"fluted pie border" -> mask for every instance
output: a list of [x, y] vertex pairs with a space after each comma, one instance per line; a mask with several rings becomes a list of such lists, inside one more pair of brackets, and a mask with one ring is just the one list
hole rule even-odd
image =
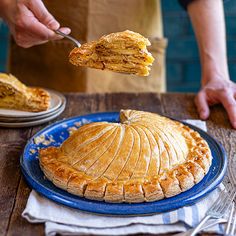
[[93, 181], [91, 177], [79, 172], [71, 166], [57, 160], [57, 156], [58, 148], [52, 147], [40, 150], [40, 166], [47, 178], [53, 182], [56, 186], [76, 195], [90, 199], [116, 203], [125, 202], [145, 202], [155, 201], [174, 196], [189, 189], [202, 180], [202, 179], [207, 173], [210, 167], [212, 159], [210, 150], [207, 143], [199, 134], [199, 133], [176, 121], [177, 124], [180, 125], [187, 130], [196, 143], [195, 148], [190, 150], [189, 159], [184, 163], [164, 172], [160, 175], [151, 177], [144, 180], [131, 180], [124, 182], [120, 181], [115, 183], [110, 182], [106, 179], [102, 179], [98, 181]]

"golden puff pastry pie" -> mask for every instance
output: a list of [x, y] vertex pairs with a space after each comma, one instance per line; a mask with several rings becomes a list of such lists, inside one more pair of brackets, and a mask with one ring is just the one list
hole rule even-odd
[[17, 79], [17, 78], [10, 74], [0, 73], [0, 108], [14, 109], [28, 111], [33, 112], [37, 112], [44, 111], [48, 109], [50, 105], [50, 96], [48, 92], [43, 89], [39, 88], [30, 88], [26, 86]]
[[124, 202], [135, 203], [133, 202], [155, 201], [173, 196], [189, 189], [201, 180], [208, 171], [212, 161], [211, 152], [206, 141], [198, 133], [186, 126], [180, 123], [159, 115], [147, 112], [132, 110], [121, 110], [120, 115], [120, 123], [96, 122], [88, 124], [82, 126], [67, 139], [59, 148], [53, 147], [41, 149], [39, 154], [40, 166], [46, 177], [50, 180], [57, 186], [73, 194], [90, 199], [118, 203]]
[[146, 47], [151, 45], [148, 39], [137, 33], [127, 30], [123, 32], [112, 33], [108, 35], [101, 37], [98, 41], [94, 41], [83, 44], [80, 48], [75, 48], [70, 52], [69, 59], [71, 63], [77, 66], [84, 66], [99, 69], [105, 70], [105, 69], [117, 72], [133, 74], [141, 76], [145, 76], [149, 75], [149, 71], [154, 59], [151, 54]]

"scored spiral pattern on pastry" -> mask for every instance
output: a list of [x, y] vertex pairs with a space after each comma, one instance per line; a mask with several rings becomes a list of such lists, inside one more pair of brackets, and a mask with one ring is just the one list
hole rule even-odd
[[88, 124], [82, 126], [65, 141], [59, 148], [51, 147], [40, 150], [40, 166], [46, 177], [50, 180], [57, 186], [73, 194], [96, 200], [104, 200], [108, 202], [133, 202], [154, 201], [173, 196], [185, 191], [201, 180], [208, 171], [212, 160], [211, 153], [207, 143], [198, 133], [186, 126], [170, 119], [153, 113], [131, 110], [121, 110], [120, 115], [120, 123], [96, 122]]

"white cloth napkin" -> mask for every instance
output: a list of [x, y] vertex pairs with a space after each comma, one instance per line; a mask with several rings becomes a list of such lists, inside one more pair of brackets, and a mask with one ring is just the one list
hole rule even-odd
[[[90, 235], [94, 234], [99, 235], [124, 235], [142, 233], [149, 233], [156, 234], [176, 232], [183, 232], [196, 225], [204, 216], [206, 212], [217, 198], [223, 185], [221, 183], [221, 186], [212, 192], [206, 197], [194, 205], [185, 207], [166, 213], [149, 216], [140, 216], [124, 217], [95, 215], [70, 208], [51, 201], [41, 196], [33, 190], [30, 195], [25, 209], [21, 215], [31, 223], [45, 222], [45, 234], [51, 236], [58, 234], [67, 235]], [[206, 123], [199, 120], [186, 120], [186, 122], [193, 124], [206, 131]], [[221, 233], [223, 232], [223, 228], [218, 225], [207, 230], [210, 232]]]

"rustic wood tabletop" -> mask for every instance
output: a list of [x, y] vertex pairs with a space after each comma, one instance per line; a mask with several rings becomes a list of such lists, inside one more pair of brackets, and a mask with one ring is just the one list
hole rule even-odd
[[[34, 134], [48, 124], [28, 128], [20, 128], [16, 129], [0, 128], [0, 235], [22, 235], [26, 236], [37, 235], [44, 235], [44, 228], [43, 224], [31, 224], [22, 218], [21, 214], [26, 204], [31, 189], [26, 184], [21, 174], [19, 160], [24, 147], [28, 139]], [[132, 109], [137, 109], [155, 112], [175, 118], [180, 119], [199, 119], [193, 100], [194, 94], [157, 94], [153, 93], [133, 94], [126, 94], [122, 93], [114, 94], [87, 94], [71, 93], [66, 95], [67, 99], [67, 105], [66, 109], [63, 113], [57, 120], [64, 118], [95, 112], [104, 111], [116, 111], [127, 108]], [[215, 106], [211, 111], [210, 119], [207, 121], [208, 133], [221, 142], [226, 150], [230, 160], [236, 147], [236, 131], [232, 129], [228, 120], [226, 112], [221, 106]], [[227, 181], [227, 175], [223, 181]]]

